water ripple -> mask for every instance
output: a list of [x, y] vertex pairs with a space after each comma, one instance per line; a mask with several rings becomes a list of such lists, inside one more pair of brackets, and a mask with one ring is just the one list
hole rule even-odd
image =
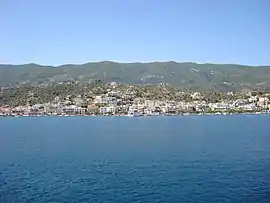
[[[96, 119], [81, 118], [72, 121], [72, 127], [72, 131], [62, 130], [71, 124], [57, 118], [51, 118], [32, 120], [22, 119], [18, 121], [1, 120], [1, 126], [13, 126], [13, 128], [0, 128], [0, 203], [25, 203], [32, 202], [36, 203], [63, 202], [69, 203], [84, 202], [117, 202], [121, 203], [130, 202], [219, 202], [231, 203], [238, 202], [263, 203], [270, 202], [270, 134], [269, 117], [257, 116], [253, 119], [242, 117], [236, 119], [232, 116], [216, 120], [211, 117], [198, 117], [193, 127], [189, 122], [194, 122], [193, 118], [169, 118], [170, 122], [164, 118], [147, 118], [147, 124], [139, 120], [128, 120], [100, 118]], [[38, 127], [44, 126], [42, 135], [35, 133], [40, 129], [24, 129], [23, 126], [28, 122], [36, 122]], [[256, 118], [259, 126], [250, 125], [249, 121], [253, 123]], [[221, 131], [214, 126], [227, 126]], [[149, 126], [159, 126], [159, 130], [146, 127]], [[190, 129], [195, 127], [200, 125], [200, 131]], [[104, 122], [110, 131], [104, 130]], [[52, 124], [57, 119], [58, 126]], [[234, 129], [235, 125], [242, 128]], [[135, 127], [136, 131], [129, 131]], [[55, 127], [46, 128], [50, 125]], [[100, 127], [91, 128], [95, 125]]]

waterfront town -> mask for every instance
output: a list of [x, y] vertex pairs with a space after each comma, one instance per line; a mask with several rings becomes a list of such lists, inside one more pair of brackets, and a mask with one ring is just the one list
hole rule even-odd
[[0, 116], [95, 116], [99, 115], [104, 116], [147, 116], [170, 115], [187, 115], [194, 114], [203, 115], [214, 114], [223, 115], [239, 113], [269, 113], [270, 107], [270, 92], [261, 92], [253, 91], [213, 93], [190, 91], [181, 91], [166, 84], [161, 84], [154, 86], [147, 86], [143, 87], [139, 86], [124, 85], [120, 85], [114, 82], [104, 85], [89, 85], [73, 83], [60, 83], [54, 86], [36, 87], [31, 87], [25, 88], [22, 94], [23, 87], [11, 88], [1, 88], [0, 97]]

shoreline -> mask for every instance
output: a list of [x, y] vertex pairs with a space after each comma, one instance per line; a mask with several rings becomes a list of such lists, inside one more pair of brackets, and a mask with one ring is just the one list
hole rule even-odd
[[150, 115], [140, 115], [136, 116], [122, 115], [78, 115], [50, 115], [46, 114], [36, 115], [10, 115], [0, 114], [0, 117], [162, 117], [167, 116], [167, 117], [186, 116], [221, 116], [240, 115], [255, 115], [270, 114], [270, 112], [245, 112], [241, 113], [237, 112], [233, 113], [223, 112], [218, 112], [216, 113], [193, 113], [175, 114], [168, 114]]

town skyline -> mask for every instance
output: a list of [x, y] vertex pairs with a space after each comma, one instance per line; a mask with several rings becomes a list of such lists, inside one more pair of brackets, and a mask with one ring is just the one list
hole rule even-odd
[[185, 91], [171, 86], [167, 84], [140, 86], [125, 85], [114, 82], [107, 84], [102, 83], [99, 79], [94, 82], [83, 84], [76, 82], [61, 82], [55, 85], [37, 86], [31, 86], [25, 85], [15, 88], [1, 88], [0, 95], [0, 115], [5, 116], [76, 116], [80, 115], [89, 116], [93, 115], [110, 116], [140, 116], [179, 115], [200, 114], [198, 115], [217, 114], [254, 113], [270, 113], [270, 92], [233, 92], [221, 93], [208, 91], [208, 92]]

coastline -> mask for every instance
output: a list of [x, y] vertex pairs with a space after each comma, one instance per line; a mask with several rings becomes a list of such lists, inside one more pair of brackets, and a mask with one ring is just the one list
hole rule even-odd
[[82, 113], [82, 115], [76, 114], [78, 115], [72, 114], [69, 115], [65, 114], [66, 115], [60, 114], [54, 114], [48, 115], [50, 114], [31, 115], [20, 115], [8, 114], [10, 115], [4, 114], [0, 114], [0, 117], [162, 117], [166, 116], [167, 117], [186, 116], [221, 116], [240, 115], [259, 115], [266, 114], [266, 115], [270, 114], [270, 111], [266, 111], [262, 112], [244, 112], [240, 113], [238, 112], [230, 113], [226, 112], [206, 113], [193, 113], [173, 114], [169, 114], [149, 115], [142, 115], [134, 116], [115, 114], [117, 115], [86, 115], [88, 114], [83, 115]]

